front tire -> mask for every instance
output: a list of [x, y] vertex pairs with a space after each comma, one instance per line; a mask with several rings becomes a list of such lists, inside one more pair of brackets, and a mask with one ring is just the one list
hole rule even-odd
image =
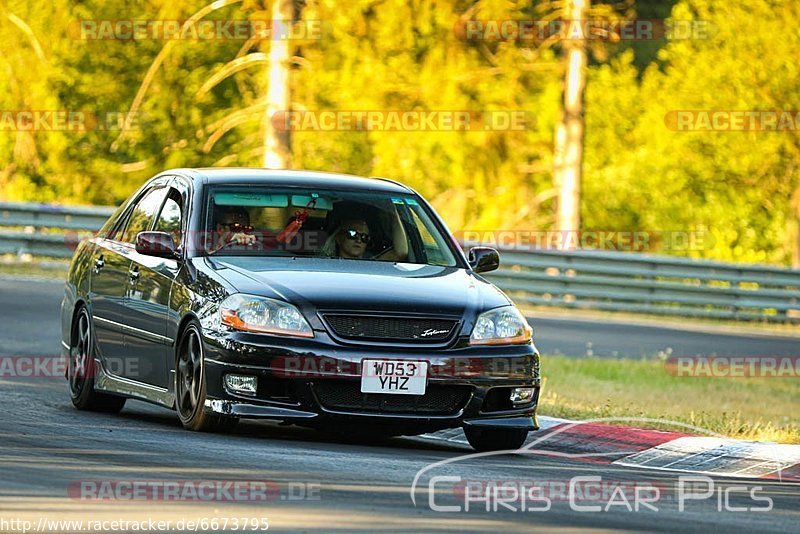
[[72, 327], [71, 340], [67, 370], [67, 376], [72, 404], [78, 409], [108, 413], [118, 413], [124, 406], [127, 398], [97, 392], [94, 388], [95, 366], [94, 349], [95, 345], [93, 324], [87, 309], [83, 306], [77, 314]]
[[238, 423], [238, 418], [219, 416], [205, 412], [206, 390], [206, 380], [204, 362], [203, 344], [199, 324], [192, 322], [184, 330], [177, 345], [175, 378], [176, 408], [180, 420], [184, 428], [191, 431], [222, 432], [233, 429]]
[[465, 427], [464, 431], [470, 445], [478, 452], [498, 451], [505, 450], [514, 451], [520, 448], [524, 443], [528, 434], [528, 429], [504, 428], [496, 428], [491, 427], [487, 428]]

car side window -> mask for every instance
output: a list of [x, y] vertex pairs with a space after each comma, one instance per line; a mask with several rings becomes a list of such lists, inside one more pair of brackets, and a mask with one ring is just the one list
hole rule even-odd
[[166, 188], [160, 187], [147, 192], [131, 210], [124, 231], [116, 234], [116, 240], [126, 243], [134, 243], [138, 233], [149, 230], [153, 222], [155, 215], [162, 203], [166, 194]]
[[182, 201], [180, 193], [176, 189], [171, 188], [165, 201], [158, 218], [156, 225], [155, 230], [168, 233], [172, 236], [176, 246], [181, 246], [182, 236], [181, 232], [183, 216], [182, 215]]
[[444, 266], [449, 264], [450, 259], [446, 257], [443, 252], [446, 248], [445, 244], [438, 241], [428, 230], [429, 226], [421, 219], [420, 214], [414, 210], [408, 210], [411, 212], [414, 224], [419, 233], [419, 236], [422, 242], [422, 246], [426, 257], [422, 260], [434, 265], [440, 265]]

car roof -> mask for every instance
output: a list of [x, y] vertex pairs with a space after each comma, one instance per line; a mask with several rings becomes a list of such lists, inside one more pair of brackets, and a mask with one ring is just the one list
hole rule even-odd
[[373, 191], [396, 193], [414, 193], [411, 189], [404, 185], [388, 179], [373, 177], [368, 178], [345, 174], [300, 170], [273, 170], [257, 168], [199, 168], [195, 169], [175, 169], [161, 174], [180, 174], [195, 181], [200, 181], [208, 185], [240, 185], [266, 184], [289, 187], [305, 187]]

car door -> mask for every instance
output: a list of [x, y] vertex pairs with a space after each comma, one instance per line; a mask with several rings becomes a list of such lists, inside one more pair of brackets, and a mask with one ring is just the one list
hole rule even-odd
[[163, 182], [144, 190], [108, 235], [98, 240], [93, 258], [93, 269], [90, 285], [90, 298], [96, 342], [106, 369], [113, 374], [123, 374], [125, 315], [125, 303], [133, 246], [129, 237], [130, 231], [134, 231], [145, 223], [149, 225], [166, 192]]
[[[164, 388], [168, 388], [168, 372], [173, 340], [166, 336], [171, 287], [180, 267], [180, 261], [176, 258], [164, 258], [145, 255], [133, 251], [125, 303], [126, 330], [124, 351], [126, 363], [131, 369], [136, 371], [138, 381]], [[156, 217], [153, 230], [166, 232], [172, 235], [177, 246], [181, 246], [185, 207], [185, 198], [176, 187], [166, 187], [166, 196]]]

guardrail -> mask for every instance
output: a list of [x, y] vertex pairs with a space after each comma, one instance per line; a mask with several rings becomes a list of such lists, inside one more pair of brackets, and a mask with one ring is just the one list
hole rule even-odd
[[767, 266], [726, 263], [622, 252], [590, 251], [562, 251], [537, 249], [529, 251], [501, 251], [501, 268], [486, 277], [507, 292], [516, 302], [537, 305], [651, 314], [792, 323], [800, 323], [800, 271]]
[[[64, 259], [71, 258], [73, 253], [70, 243], [76, 240], [79, 232], [90, 232], [99, 230], [116, 208], [110, 207], [86, 207], [8, 202], [0, 202], [0, 226], [5, 228], [0, 234], [0, 254], [15, 254], [19, 256], [28, 255]], [[73, 233], [54, 232], [65, 230]]]
[[[692, 317], [701, 317], [791, 323], [800, 323], [800, 271], [768, 266], [701, 261], [682, 258], [619, 252], [593, 251], [531, 250], [501, 250], [501, 269], [486, 276], [520, 304]], [[41, 258], [70, 258], [79, 234], [98, 230], [115, 209], [108, 207], [69, 207], [38, 204], [0, 202], [0, 247], [0, 253]]]

